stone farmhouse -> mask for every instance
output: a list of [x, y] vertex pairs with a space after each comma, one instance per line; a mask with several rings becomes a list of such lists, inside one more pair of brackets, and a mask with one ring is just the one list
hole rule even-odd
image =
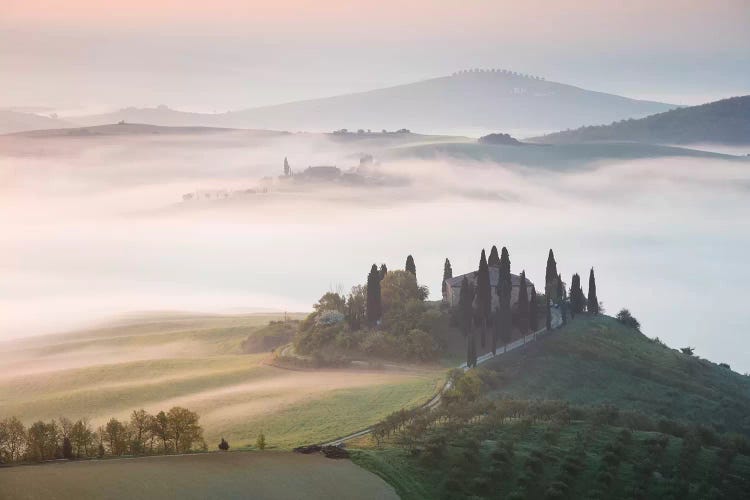
[[[443, 300], [452, 307], [458, 306], [461, 288], [464, 277], [475, 287], [478, 273], [478, 270], [473, 272], [459, 276], [455, 276], [446, 280], [446, 292]], [[497, 291], [497, 286], [499, 281], [500, 271], [499, 266], [489, 266], [489, 270], [491, 290], [492, 311], [496, 310], [499, 304], [499, 299]], [[512, 285], [511, 294], [511, 307], [518, 301], [520, 287], [520, 276], [511, 273], [511, 281]], [[527, 289], [527, 296], [531, 297], [532, 290], [534, 289], [534, 284], [527, 279], [526, 281]]]

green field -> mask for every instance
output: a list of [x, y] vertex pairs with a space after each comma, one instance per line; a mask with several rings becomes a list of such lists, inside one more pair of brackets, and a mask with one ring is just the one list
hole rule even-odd
[[439, 368], [407, 368], [400, 370], [323, 369], [312, 372], [283, 369], [268, 365], [270, 353], [242, 354], [241, 344], [250, 334], [262, 335], [269, 319], [280, 319], [271, 315], [217, 316], [162, 314], [129, 318], [97, 328], [0, 344], [0, 362], [4, 375], [0, 383], [0, 417], [17, 416], [27, 425], [39, 419], [47, 420], [64, 416], [73, 419], [88, 417], [96, 427], [113, 416], [125, 420], [133, 409], [143, 408], [152, 413], [178, 404], [199, 413], [206, 440], [211, 449], [222, 435], [236, 448], [252, 444], [260, 431], [264, 432], [270, 447], [286, 448], [340, 436], [366, 426], [399, 408], [421, 404], [434, 393], [443, 376]]
[[331, 498], [392, 499], [398, 498], [392, 487], [376, 476], [358, 467], [348, 460], [332, 460], [319, 456], [302, 455], [286, 452], [235, 452], [125, 459], [96, 460], [77, 462], [48, 464], [0, 469], [0, 498], [19, 499], [133, 499], [170, 498], [193, 499], [232, 498], [256, 498], [285, 500], [292, 498]]

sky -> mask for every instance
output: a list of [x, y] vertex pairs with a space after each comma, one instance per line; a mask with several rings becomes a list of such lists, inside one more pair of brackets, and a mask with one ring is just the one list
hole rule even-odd
[[680, 104], [693, 104], [750, 92], [750, 4], [745, 0], [677, 0], [613, 2], [596, 1], [416, 0], [347, 1], [133, 0], [1, 0], [0, 11], [0, 107], [50, 108], [63, 113], [83, 113], [120, 107], [163, 105], [194, 111], [222, 111], [371, 89], [449, 74], [460, 69], [478, 67], [505, 68], [595, 90]]

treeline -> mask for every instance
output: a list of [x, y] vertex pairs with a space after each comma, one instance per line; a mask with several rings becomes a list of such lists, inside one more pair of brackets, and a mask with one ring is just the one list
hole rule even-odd
[[127, 422], [112, 418], [105, 424], [94, 429], [87, 418], [73, 421], [65, 417], [48, 421], [38, 421], [26, 428], [18, 418], [11, 417], [0, 420], [0, 463], [39, 462], [55, 459], [77, 459], [110, 456], [186, 453], [197, 447], [202, 450], [206, 449], [198, 414], [185, 408], [175, 406], [167, 412], [161, 411], [153, 415], [141, 409], [132, 412]]

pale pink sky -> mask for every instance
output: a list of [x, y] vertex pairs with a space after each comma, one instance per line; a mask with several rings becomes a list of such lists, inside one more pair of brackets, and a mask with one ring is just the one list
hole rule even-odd
[[[695, 102], [750, 91], [750, 2], [746, 0], [634, 0], [624, 1], [578, 0], [357, 0], [342, 1], [272, 0], [0, 0], [0, 72], [13, 75], [0, 98], [0, 105], [90, 106], [168, 104], [182, 107], [228, 109], [366, 89], [450, 73], [466, 67], [504, 67], [594, 89], [640, 97], [656, 97], [674, 102]], [[114, 82], [129, 82], [128, 91], [111, 91]]]

